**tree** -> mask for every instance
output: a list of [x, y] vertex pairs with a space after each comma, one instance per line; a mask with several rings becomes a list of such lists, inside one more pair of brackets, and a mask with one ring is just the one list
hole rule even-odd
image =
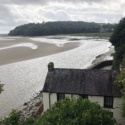
[[[8, 35], [13, 36], [36, 36], [53, 35], [66, 34], [83, 33], [98, 33], [100, 30], [100, 24], [98, 23], [91, 22], [75, 21], [56, 21], [54, 22], [38, 23], [37, 24], [33, 23], [26, 24], [19, 26], [18, 26], [12, 30], [10, 31]], [[111, 32], [111, 30], [117, 25], [115, 24], [101, 24], [103, 25], [105, 30], [107, 30], [107, 32]]]
[[110, 38], [110, 41], [115, 47], [116, 48], [124, 44], [125, 44], [125, 18], [122, 18], [114, 31], [114, 32]]
[[125, 45], [123, 45], [121, 46], [116, 48], [116, 51], [114, 55], [113, 66], [114, 69], [118, 69], [120, 64], [123, 63], [125, 64]]
[[38, 118], [35, 123], [35, 125], [114, 125], [116, 121], [115, 120], [113, 117], [111, 112], [107, 110], [102, 109], [102, 107], [98, 104], [85, 99], [79, 98], [77, 100], [73, 99], [66, 98], [66, 99], [60, 101], [56, 103], [55, 104], [52, 108], [47, 110], [43, 115], [43, 116]]
[[115, 51], [113, 63], [113, 68], [115, 69], [119, 68], [119, 65], [123, 62], [123, 58], [125, 54], [125, 18], [122, 18], [114, 31], [111, 37], [110, 36], [110, 41], [115, 47]]
[[125, 116], [125, 71], [120, 71], [122, 72], [118, 75], [117, 76], [115, 81], [117, 84], [117, 85], [120, 89], [122, 94], [123, 104], [123, 116]]

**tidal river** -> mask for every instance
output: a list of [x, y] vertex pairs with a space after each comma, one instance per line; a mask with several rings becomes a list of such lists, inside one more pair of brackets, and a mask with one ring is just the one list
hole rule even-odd
[[112, 47], [110, 42], [108, 42], [108, 39], [100, 39], [83, 37], [67, 36], [50, 36], [48, 37], [38, 37], [32, 38], [12, 37], [8, 37], [0, 38], [0, 80], [4, 85], [4, 90], [0, 95], [0, 117], [6, 116], [13, 109], [17, 109], [36, 95], [42, 88], [43, 87], [47, 72], [47, 66], [49, 62], [54, 62], [55, 68], [79, 68], [81, 69], [86, 68], [90, 66], [97, 56], [109, 51], [109, 47], [110, 49]]

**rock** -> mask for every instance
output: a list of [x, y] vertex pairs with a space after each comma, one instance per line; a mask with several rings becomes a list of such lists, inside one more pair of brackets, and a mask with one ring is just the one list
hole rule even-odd
[[37, 107], [41, 105], [42, 102], [41, 101], [35, 104], [36, 107], [37, 105]]
[[28, 103], [26, 102], [22, 105], [26, 106]]
[[29, 100], [31, 101], [26, 102], [23, 104], [23, 108], [19, 109], [21, 110], [21, 119], [23, 119], [24, 117], [24, 119], [29, 117], [39, 115], [41, 113], [42, 109], [41, 105], [42, 107], [42, 93], [40, 93], [36, 95], [37, 96], [31, 99]]

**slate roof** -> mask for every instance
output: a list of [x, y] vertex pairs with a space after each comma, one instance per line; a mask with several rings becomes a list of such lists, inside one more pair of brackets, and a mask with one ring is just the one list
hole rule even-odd
[[83, 94], [101, 96], [113, 96], [120, 97], [121, 95], [120, 91], [119, 90], [115, 84], [113, 82], [116, 75], [113, 71], [109, 70], [107, 70], [89, 69], [65, 69], [53, 68], [55, 69], [51, 72], [48, 72], [47, 75], [44, 86], [42, 92], [60, 93], [75, 94]]

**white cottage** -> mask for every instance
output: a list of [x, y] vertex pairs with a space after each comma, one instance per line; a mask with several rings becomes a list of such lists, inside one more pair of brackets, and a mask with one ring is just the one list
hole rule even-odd
[[44, 111], [45, 111], [49, 108], [51, 108], [54, 103], [66, 97], [72, 98], [76, 98], [80, 96], [84, 98], [88, 99], [93, 102], [98, 102], [102, 107], [111, 111], [116, 119], [118, 125], [125, 125], [125, 118], [122, 117], [122, 101], [121, 94], [119, 90], [115, 84], [113, 82], [116, 75], [117, 74], [110, 70], [86, 69], [66, 69], [54, 68], [54, 65], [51, 61], [48, 66], [48, 71], [45, 83], [42, 91], [43, 95], [43, 103]]

